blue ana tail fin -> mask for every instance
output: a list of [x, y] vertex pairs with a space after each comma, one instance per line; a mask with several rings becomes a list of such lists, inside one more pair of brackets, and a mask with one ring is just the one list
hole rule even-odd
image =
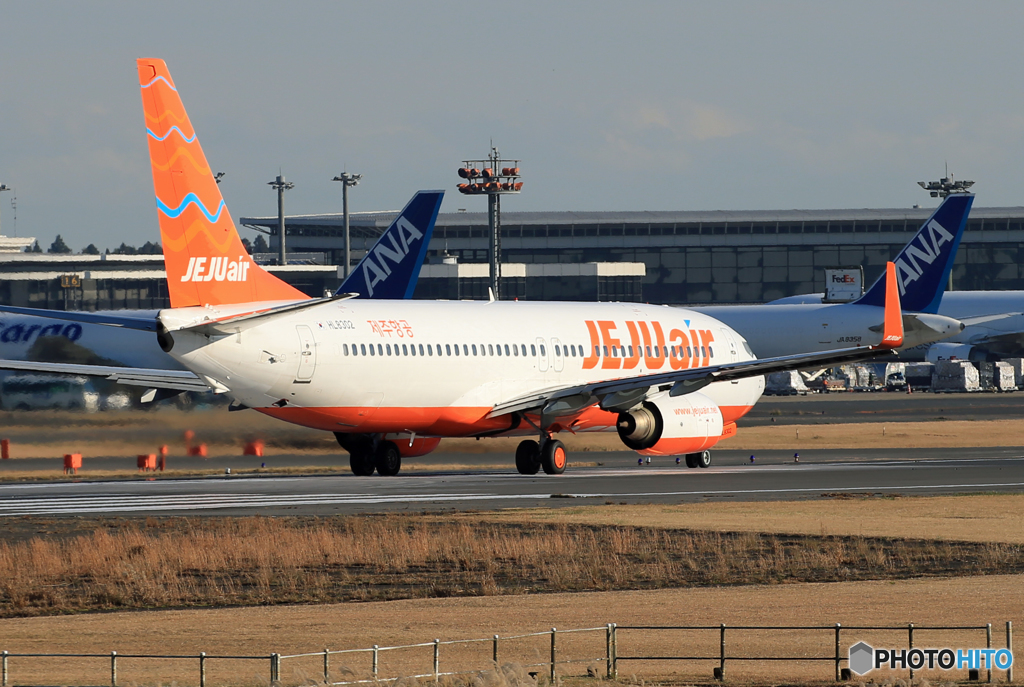
[[[937, 313], [967, 221], [974, 198], [974, 194], [953, 194], [945, 199], [893, 261], [895, 265], [903, 310], [907, 312]], [[884, 271], [869, 290], [854, 303], [884, 307], [886, 275]]]
[[395, 220], [356, 266], [338, 289], [338, 293], [358, 293], [361, 297], [376, 299], [408, 299], [412, 297], [424, 259], [443, 197], [444, 190], [418, 191]]

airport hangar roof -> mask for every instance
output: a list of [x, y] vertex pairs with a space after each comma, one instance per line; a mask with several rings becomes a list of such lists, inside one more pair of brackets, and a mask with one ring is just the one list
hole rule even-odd
[[[602, 211], [502, 212], [502, 225], [604, 224], [609, 223], [638, 224], [756, 223], [771, 222], [787, 223], [810, 222], [815, 223], [852, 221], [925, 220], [936, 208], [897, 208], [881, 209], [863, 208], [859, 209], [788, 210], [651, 211]], [[399, 211], [385, 211], [350, 213], [350, 230], [353, 236], [377, 237], [397, 216]], [[1024, 206], [996, 207], [975, 207], [971, 211], [971, 220], [1002, 219], [1024, 219]], [[439, 213], [436, 226], [478, 226], [487, 223], [487, 213], [482, 212]], [[343, 215], [339, 213], [286, 216], [286, 224], [340, 227], [343, 223]], [[239, 223], [252, 228], [277, 227], [277, 216], [263, 217], [241, 217]]]

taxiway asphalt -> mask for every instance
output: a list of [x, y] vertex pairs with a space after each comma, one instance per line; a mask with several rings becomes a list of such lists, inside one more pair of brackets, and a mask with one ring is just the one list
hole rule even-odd
[[561, 476], [522, 476], [511, 470], [466, 470], [381, 477], [357, 477], [347, 474], [294, 477], [259, 476], [95, 482], [11, 483], [0, 485], [0, 516], [157, 515], [318, 515], [413, 510], [462, 510], [614, 503], [678, 503], [717, 500], [774, 500], [828, 498], [841, 494], [913, 495], [1024, 491], [1024, 450], [1017, 448], [990, 448], [962, 450], [826, 452], [798, 464], [781, 452], [763, 452], [754, 465], [740, 452], [716, 451], [717, 464], [707, 469], [688, 469], [666, 460], [638, 467], [631, 453], [589, 454], [604, 465], [571, 469]]

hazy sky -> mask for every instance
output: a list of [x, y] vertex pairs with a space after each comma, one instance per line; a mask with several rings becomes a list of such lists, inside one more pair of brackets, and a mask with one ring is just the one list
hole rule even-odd
[[[45, 248], [59, 232], [76, 251], [91, 241], [102, 247], [157, 239], [157, 224], [135, 63], [137, 57], [165, 58], [214, 171], [227, 172], [222, 188], [232, 216], [275, 214], [275, 194], [266, 184], [281, 170], [297, 187], [286, 196], [288, 213], [341, 212], [341, 187], [329, 179], [344, 169], [366, 175], [350, 196], [353, 210], [399, 209], [417, 188], [445, 188], [444, 212], [485, 209], [485, 199], [461, 197], [454, 188], [461, 159], [486, 155], [491, 138], [504, 156], [522, 159], [525, 191], [502, 205], [504, 210], [681, 210], [897, 207], [931, 203], [914, 182], [940, 177], [946, 160], [956, 176], [976, 180], [980, 206], [1024, 204], [1020, 180], [1024, 157], [1024, 40], [1024, 2], [912, 2], [501, 2], [14, 2], [0, 0], [0, 181], [17, 188], [17, 234], [38, 236]], [[2, 233], [14, 233], [9, 192], [0, 194]]]

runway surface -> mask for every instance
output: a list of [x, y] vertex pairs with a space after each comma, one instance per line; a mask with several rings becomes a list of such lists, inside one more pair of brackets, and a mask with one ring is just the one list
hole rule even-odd
[[792, 455], [766, 451], [753, 466], [737, 452], [717, 452], [718, 464], [705, 470], [677, 467], [667, 460], [655, 465], [639, 467], [630, 453], [590, 454], [586, 459], [604, 459], [604, 466], [571, 469], [561, 476], [520, 476], [513, 471], [479, 470], [424, 473], [393, 477], [357, 477], [347, 474], [306, 477], [225, 477], [202, 479], [104, 482], [16, 483], [0, 485], [0, 517], [100, 515], [246, 515], [250, 514], [327, 515], [346, 513], [412, 510], [460, 510], [614, 503], [677, 503], [716, 500], [772, 500], [826, 498], [845, 493], [923, 495], [934, 494], [1024, 491], [1024, 451], [1018, 448], [964, 450], [823, 452], [811, 462], [792, 463]]

